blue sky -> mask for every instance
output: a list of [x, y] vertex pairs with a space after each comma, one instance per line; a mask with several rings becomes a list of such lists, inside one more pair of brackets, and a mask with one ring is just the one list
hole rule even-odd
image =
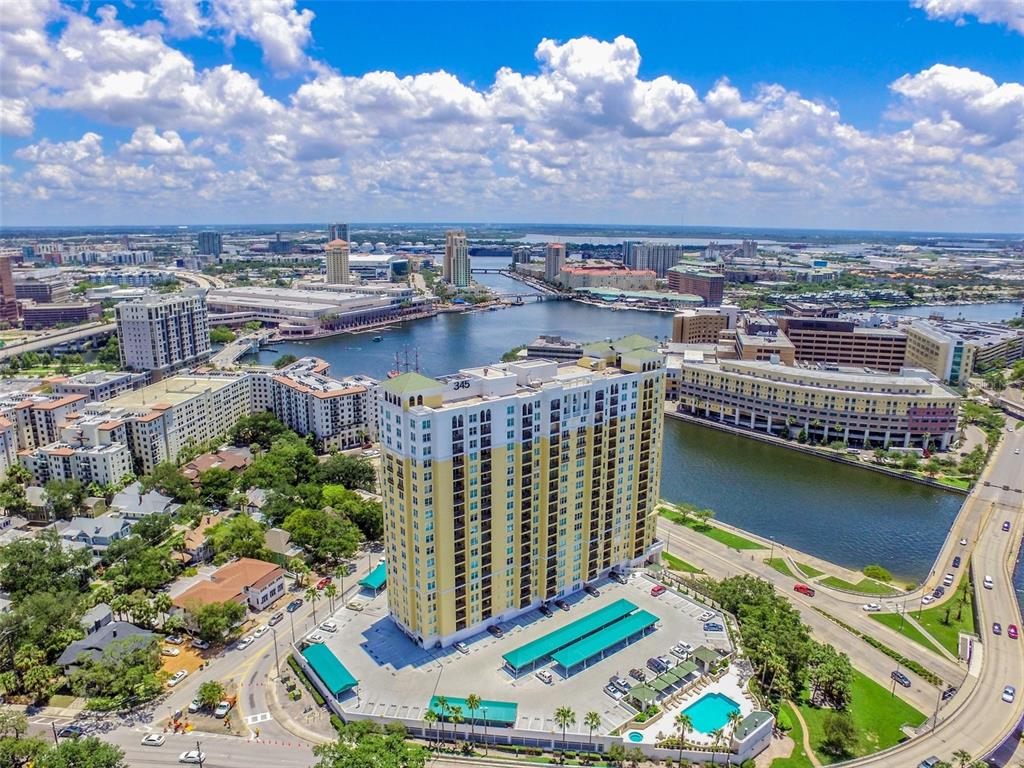
[[312, 220], [342, 216], [353, 220], [440, 219], [668, 223], [824, 226], [1021, 231], [1021, 217], [1024, 41], [1022, 12], [1005, 3], [961, 0], [972, 13], [952, 14], [960, 0], [863, 3], [549, 3], [363, 3], [271, 1], [258, 13], [244, 0], [165, 0], [110, 7], [43, 0], [34, 9], [25, 11], [3, 30], [5, 110], [3, 224], [45, 223], [57, 215], [71, 223], [158, 223], [262, 220]]

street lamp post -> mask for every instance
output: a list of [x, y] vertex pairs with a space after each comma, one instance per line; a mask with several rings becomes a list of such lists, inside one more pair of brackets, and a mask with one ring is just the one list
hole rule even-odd
[[774, 556], [774, 544], [775, 544], [773, 536], [769, 536], [770, 541], [771, 545], [770, 551], [769, 564], [774, 559], [773, 554]]
[[294, 623], [294, 612], [290, 612], [289, 614], [293, 644], [294, 646], [296, 643]]
[[197, 752], [198, 764], [200, 768], [203, 768], [203, 755], [200, 744], [199, 740], [197, 738]]
[[273, 638], [273, 642], [275, 654], [275, 672], [277, 677], [280, 677], [280, 664], [278, 646], [276, 631], [275, 627], [271, 627], [272, 634]]

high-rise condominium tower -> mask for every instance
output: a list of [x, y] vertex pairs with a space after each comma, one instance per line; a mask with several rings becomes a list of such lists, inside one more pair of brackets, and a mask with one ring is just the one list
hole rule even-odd
[[456, 230], [449, 230], [446, 234], [446, 240], [443, 267], [443, 278], [452, 285], [459, 288], [469, 287], [471, 280], [471, 272], [467, 238], [464, 231]]
[[135, 301], [118, 304], [116, 308], [117, 335], [119, 340], [122, 364], [129, 369], [152, 372], [154, 380], [158, 380], [168, 373], [206, 360], [210, 355], [209, 323], [205, 292], [197, 290], [168, 294], [154, 294]]
[[326, 270], [326, 284], [346, 284], [350, 282], [349, 261], [349, 244], [343, 240], [333, 240], [327, 244], [325, 248]]
[[566, 249], [564, 244], [558, 243], [552, 243], [547, 246], [545, 262], [545, 277], [548, 282], [556, 282], [560, 272], [565, 263], [566, 255]]
[[465, 370], [441, 380], [406, 372], [379, 386], [378, 423], [381, 443], [389, 609], [396, 624], [423, 647], [448, 644], [537, 606], [542, 601], [572, 592], [613, 568], [641, 564], [656, 551], [654, 509], [659, 486], [662, 443], [662, 404], [665, 384], [663, 359], [651, 340], [636, 336], [585, 347], [580, 361], [560, 364], [549, 360], [529, 360]]

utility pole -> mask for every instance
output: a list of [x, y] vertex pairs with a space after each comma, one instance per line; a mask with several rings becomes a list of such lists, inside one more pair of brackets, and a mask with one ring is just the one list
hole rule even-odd
[[275, 655], [275, 665], [276, 677], [280, 677], [280, 664], [276, 631], [275, 627], [271, 627], [272, 632]]
[[51, 722], [51, 726], [53, 734], [55, 745], [59, 745], [59, 741], [57, 732], [56, 727], [54, 722]]
[[294, 612], [289, 612], [289, 616], [291, 628], [291, 633], [294, 646], [296, 643], [294, 624]]
[[197, 750], [198, 764], [200, 768], [203, 768], [203, 755], [200, 744], [199, 740], [197, 738]]

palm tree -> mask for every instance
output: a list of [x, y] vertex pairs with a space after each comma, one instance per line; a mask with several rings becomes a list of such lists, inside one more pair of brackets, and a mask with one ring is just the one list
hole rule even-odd
[[599, 714], [594, 711], [589, 711], [584, 717], [583, 723], [589, 730], [591, 752], [594, 752], [593, 731], [601, 725], [601, 719]]
[[317, 622], [315, 610], [316, 603], [320, 596], [320, 593], [315, 586], [310, 586], [305, 593], [305, 598], [311, 602], [312, 608], [312, 613], [314, 626]]
[[713, 738], [712, 759], [712, 763], [714, 763], [716, 755], [724, 737], [723, 729], [720, 728], [715, 730], [710, 734]]
[[128, 595], [118, 594], [111, 599], [109, 604], [112, 611], [119, 619], [123, 618], [129, 608], [129, 600]]
[[562, 735], [563, 751], [565, 748], [565, 736], [567, 727], [576, 723], [576, 714], [571, 708], [563, 706], [556, 709], [554, 716], [555, 722], [562, 728]]
[[[728, 723], [730, 727], [730, 735], [732, 739], [735, 739], [739, 726], [743, 719], [739, 711], [733, 709], [728, 716]], [[731, 764], [731, 745], [730, 743], [727, 759], [727, 764]]]
[[167, 615], [174, 603], [168, 594], [164, 592], [159, 592], [154, 597], [152, 603], [154, 609], [161, 617], [161, 626], [166, 621]]
[[456, 705], [451, 708], [451, 714], [450, 718], [453, 724], [452, 739], [453, 750], [456, 746], [458, 737], [457, 725], [464, 722], [461, 706]]
[[480, 698], [476, 693], [471, 693], [466, 699], [466, 704], [471, 716], [471, 734], [475, 742], [475, 713], [482, 703]]
[[334, 599], [338, 594], [338, 590], [334, 583], [332, 582], [327, 584], [323, 591], [324, 596], [329, 599], [330, 603], [331, 612], [334, 613]]
[[964, 768], [971, 762], [972, 758], [971, 754], [965, 750], [959, 749], [953, 753], [952, 757], [959, 762], [959, 768]]
[[445, 720], [449, 707], [449, 703], [446, 697], [442, 696], [437, 696], [436, 705], [438, 711], [440, 727], [440, 736], [439, 741], [442, 745], [444, 741], [444, 726]]
[[101, 582], [93, 586], [91, 595], [94, 601], [94, 604], [105, 603], [109, 604], [114, 596], [114, 592], [113, 588], [109, 583]]
[[691, 717], [680, 711], [674, 720], [674, 724], [679, 730], [679, 762], [682, 763], [682, 753], [686, 743], [685, 738], [686, 734], [693, 728]]
[[[428, 709], [423, 715], [423, 719], [427, 727], [426, 731], [432, 731], [434, 730], [433, 726], [438, 722], [438, 714], [431, 709]], [[427, 736], [428, 744], [433, 744], [437, 741]]]

